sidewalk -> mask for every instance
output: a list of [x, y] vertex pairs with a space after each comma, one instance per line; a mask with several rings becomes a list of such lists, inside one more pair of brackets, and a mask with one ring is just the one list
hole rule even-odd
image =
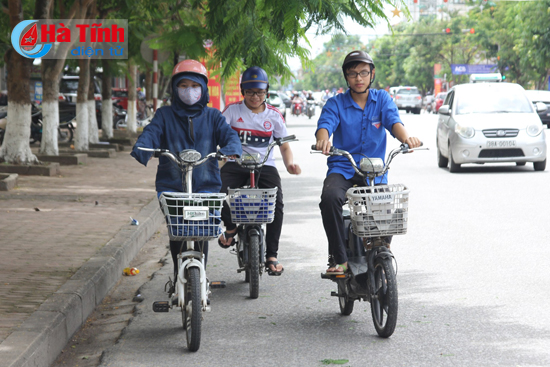
[[[126, 151], [117, 152], [114, 158], [88, 158], [86, 165], [60, 166], [60, 175], [56, 177], [19, 176], [17, 189], [0, 192], [0, 366], [49, 366], [70, 338], [120, 277], [123, 269], [163, 222], [154, 189], [157, 162], [152, 161], [146, 169], [129, 155], [129, 146]], [[140, 221], [138, 226], [130, 226], [130, 216]]]

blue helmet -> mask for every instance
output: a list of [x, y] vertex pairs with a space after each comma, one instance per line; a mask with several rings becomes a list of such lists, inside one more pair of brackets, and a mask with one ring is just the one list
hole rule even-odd
[[269, 85], [267, 73], [261, 68], [256, 66], [253, 66], [244, 71], [242, 75], [240, 87], [242, 93], [247, 89], [257, 88], [262, 89], [268, 89]]

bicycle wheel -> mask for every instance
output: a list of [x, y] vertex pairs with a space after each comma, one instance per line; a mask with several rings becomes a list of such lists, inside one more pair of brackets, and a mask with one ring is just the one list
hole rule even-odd
[[201, 297], [200, 274], [199, 268], [193, 267], [188, 269], [188, 280], [186, 293], [185, 306], [184, 304], [185, 309], [187, 345], [188, 349], [193, 352], [198, 350], [200, 346], [202, 313], [201, 308]]
[[354, 305], [354, 300], [350, 300], [349, 296], [346, 293], [345, 285], [344, 281], [338, 281], [338, 294], [341, 295], [345, 295], [339, 297], [339, 303], [341, 314], [346, 316], [350, 315], [353, 311]]
[[259, 295], [259, 279], [260, 275], [259, 262], [259, 235], [254, 235], [249, 237], [249, 286], [250, 298], [257, 299]]
[[375, 284], [374, 295], [371, 301], [371, 308], [374, 325], [379, 336], [387, 338], [392, 335], [395, 329], [396, 325], [398, 310], [398, 300], [397, 285], [395, 273], [391, 259], [377, 259], [374, 264], [374, 282]]
[[115, 129], [120, 130], [125, 130], [127, 126], [125, 119], [121, 118], [122, 119], [118, 119], [115, 124]]
[[69, 142], [73, 140], [73, 133], [72, 129], [68, 128], [63, 128], [59, 127], [58, 130], [58, 143], [65, 143]]

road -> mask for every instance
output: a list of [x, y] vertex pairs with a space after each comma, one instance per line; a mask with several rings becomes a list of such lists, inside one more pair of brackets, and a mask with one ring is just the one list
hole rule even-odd
[[[318, 208], [321, 185], [326, 172], [326, 157], [308, 152], [314, 139], [316, 119], [288, 116], [288, 129], [301, 140], [292, 144], [296, 162], [302, 166], [301, 176], [292, 176], [283, 171], [281, 159], [277, 162], [282, 173], [285, 202], [285, 217], [279, 258], [286, 268], [282, 277], [262, 276], [259, 300], [248, 299], [248, 288], [243, 275], [236, 273], [237, 262], [235, 257], [212, 242], [207, 274], [211, 280], [226, 280], [227, 288], [212, 290], [212, 312], [204, 314], [201, 347], [197, 353], [188, 353], [180, 312], [152, 313], [152, 301], [164, 299], [163, 288], [172, 268], [171, 261], [139, 289], [144, 301], [139, 304], [134, 317], [116, 344], [106, 350], [100, 366], [154, 366], [167, 365], [212, 366], [320, 366], [346, 360], [345, 366], [383, 365], [388, 366], [550, 366], [550, 314], [548, 310], [550, 239], [544, 224], [548, 221], [544, 212], [550, 199], [548, 172], [534, 172], [532, 166], [499, 165], [465, 166], [462, 173], [454, 174], [437, 167], [435, 145], [436, 116], [428, 114], [414, 115], [402, 113], [402, 118], [411, 135], [418, 136], [431, 150], [396, 157], [390, 172], [390, 182], [404, 182], [410, 189], [409, 232], [404, 236], [395, 237], [391, 248], [398, 262], [399, 314], [397, 327], [391, 339], [381, 339], [375, 333], [368, 303], [357, 303], [351, 316], [340, 316], [337, 298], [329, 297], [336, 284], [319, 277], [326, 268], [326, 240]], [[397, 146], [397, 141], [392, 139], [388, 147]]]

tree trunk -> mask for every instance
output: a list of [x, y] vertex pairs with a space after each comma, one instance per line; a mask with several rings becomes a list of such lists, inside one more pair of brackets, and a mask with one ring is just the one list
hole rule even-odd
[[136, 113], [137, 109], [136, 98], [136, 83], [137, 77], [136, 73], [137, 71], [137, 67], [129, 58], [128, 65], [129, 74], [128, 83], [128, 106], [127, 110], [128, 116], [127, 126], [127, 130], [132, 133], [137, 133]]
[[145, 78], [146, 98], [146, 104], [148, 105], [152, 105], [153, 103], [153, 79], [152, 75], [153, 73], [152, 69], [148, 66], [147, 66], [145, 74]]
[[89, 129], [87, 105], [89, 82], [89, 71], [90, 59], [78, 59], [80, 69], [79, 78], [79, 83], [77, 92], [76, 115], [76, 121], [77, 125], [75, 135], [75, 150], [81, 152], [89, 150], [88, 129]]
[[40, 154], [57, 156], [59, 154], [58, 147], [58, 136], [57, 131], [59, 124], [59, 75], [62, 68], [56, 68], [56, 64], [59, 60], [52, 60], [42, 60], [41, 69], [42, 74], [43, 90], [42, 116], [43, 130], [40, 150]]
[[102, 80], [102, 125], [103, 137], [109, 139], [113, 138], [113, 116], [112, 93], [110, 67], [109, 60], [103, 59], [102, 62], [103, 69]]
[[89, 83], [87, 99], [88, 116], [89, 132], [89, 143], [95, 144], [99, 143], [98, 123], [96, 114], [95, 91], [95, 83], [94, 79], [95, 71], [95, 67], [96, 63], [95, 60], [90, 60], [90, 64]]
[[[31, 151], [29, 143], [31, 120], [31, 103], [29, 91], [31, 66], [32, 66], [32, 60], [19, 55], [11, 46], [5, 56], [8, 72], [7, 78], [8, 90], [8, 111], [7, 122], [3, 145], [0, 149], [0, 158], [9, 163], [23, 164], [38, 163], [36, 156]], [[23, 19], [22, 7], [20, 0], [12, 0], [8, 2], [11, 30]]]

